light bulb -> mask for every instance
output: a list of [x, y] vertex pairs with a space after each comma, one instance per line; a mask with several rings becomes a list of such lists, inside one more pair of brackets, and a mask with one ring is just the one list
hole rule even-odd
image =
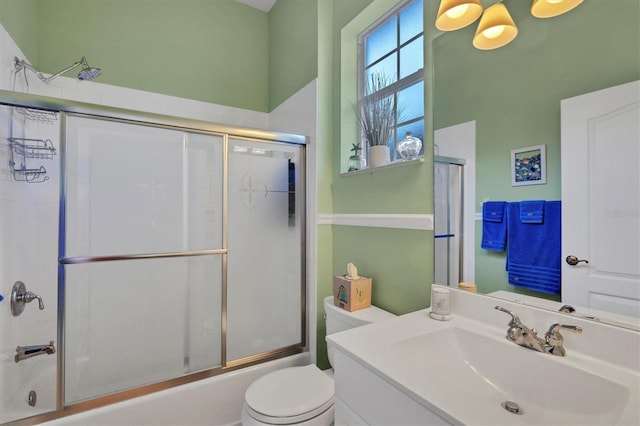
[[482, 32], [483, 36], [487, 38], [488, 39], [494, 39], [500, 36], [504, 31], [506, 27], [506, 25], [499, 25], [488, 28]]
[[445, 12], [445, 15], [451, 19], [455, 19], [459, 18], [464, 15], [467, 11], [470, 5], [466, 4], [462, 4], [454, 7], [449, 10]]

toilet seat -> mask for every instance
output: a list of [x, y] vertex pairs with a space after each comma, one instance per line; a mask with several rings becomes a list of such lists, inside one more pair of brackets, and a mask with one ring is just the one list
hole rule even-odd
[[333, 407], [334, 401], [334, 382], [314, 365], [309, 365], [301, 367], [290, 367], [275, 371], [264, 376], [252, 383], [245, 394], [245, 409], [252, 418], [262, 423], [278, 425], [301, 423], [318, 416]]

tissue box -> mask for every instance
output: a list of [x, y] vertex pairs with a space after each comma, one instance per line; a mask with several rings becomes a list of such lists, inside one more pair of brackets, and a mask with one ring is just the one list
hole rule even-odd
[[335, 276], [333, 286], [334, 304], [350, 312], [370, 307], [371, 303], [372, 278], [361, 277], [358, 279], [349, 279], [344, 276]]

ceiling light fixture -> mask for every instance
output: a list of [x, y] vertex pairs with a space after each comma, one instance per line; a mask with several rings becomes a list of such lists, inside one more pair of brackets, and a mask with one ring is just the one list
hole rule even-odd
[[532, 15], [539, 18], [548, 18], [557, 16], [572, 10], [583, 2], [583, 0], [533, 0], [531, 10]]
[[[474, 22], [482, 15], [473, 40], [473, 45], [477, 48], [483, 50], [489, 50], [501, 47], [512, 41], [518, 35], [518, 29], [502, 0], [500, 0], [483, 10], [480, 0], [441, 0], [435, 23], [436, 28], [445, 31], [451, 31], [463, 28]], [[558, 16], [571, 10], [581, 4], [584, 0], [532, 0], [531, 15], [540, 18], [548, 18]]]
[[438, 29], [445, 31], [451, 31], [466, 27], [477, 20], [482, 13], [483, 8], [479, 0], [442, 0], [438, 11], [435, 24]]
[[518, 35], [518, 30], [512, 18], [504, 4], [500, 3], [496, 3], [485, 10], [476, 31], [473, 41], [474, 47], [483, 50], [489, 50], [501, 47], [512, 41]]

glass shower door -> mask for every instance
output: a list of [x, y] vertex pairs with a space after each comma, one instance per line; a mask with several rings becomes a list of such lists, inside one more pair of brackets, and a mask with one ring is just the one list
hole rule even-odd
[[233, 139], [229, 143], [229, 214], [227, 307], [227, 358], [230, 362], [255, 355], [267, 353], [290, 346], [304, 344], [303, 325], [304, 276], [303, 263], [304, 255], [304, 165], [303, 148], [299, 146]]
[[219, 136], [71, 115], [66, 123], [66, 199], [62, 227], [65, 231], [61, 251], [65, 306], [64, 329], [65, 403], [70, 403], [180, 376], [189, 372], [221, 365], [221, 336], [223, 260], [223, 139]]

